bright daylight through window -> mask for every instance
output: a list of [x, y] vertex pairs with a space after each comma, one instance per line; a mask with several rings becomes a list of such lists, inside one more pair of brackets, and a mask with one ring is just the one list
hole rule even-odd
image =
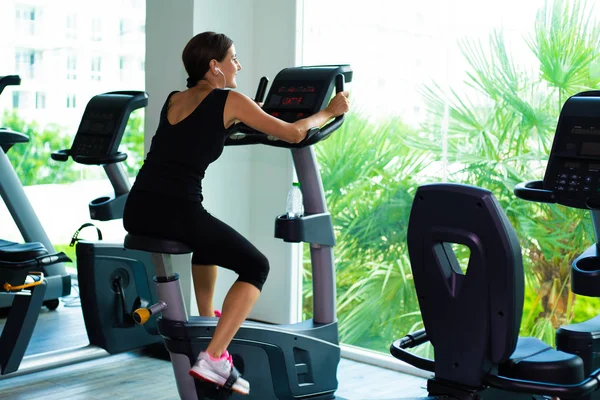
[[[0, 97], [0, 125], [29, 136], [29, 143], [16, 145], [10, 151], [10, 160], [25, 188], [26, 193], [55, 247], [72, 255], [75, 248], [67, 247], [74, 232], [83, 222], [89, 221], [88, 202], [113, 190], [100, 166], [84, 166], [72, 162], [60, 163], [49, 159], [53, 151], [70, 148], [85, 107], [91, 97], [101, 93], [118, 90], [144, 90], [145, 30], [145, 2], [138, 0], [109, 0], [95, 6], [87, 3], [62, 0], [27, 2], [15, 0], [0, 1], [0, 23], [10, 31], [19, 32], [7, 36], [0, 43], [0, 75], [19, 75], [22, 81], [20, 85], [7, 87]], [[132, 113], [120, 150], [128, 153], [126, 168], [130, 177], [135, 176], [143, 159], [143, 108]], [[5, 206], [0, 201], [0, 217], [3, 239], [21, 242], [22, 238]], [[124, 233], [121, 221], [98, 222], [106, 239], [114, 238], [121, 240]]]
[[[573, 295], [568, 288], [570, 262], [594, 241], [591, 223], [584, 212], [537, 205], [517, 199], [511, 192], [517, 183], [542, 178], [560, 109], [568, 96], [600, 86], [599, 34], [600, 30], [600, 9], [590, 1], [533, 1], [427, 0], [416, 2], [384, 0], [362, 1], [304, 0], [300, 63], [304, 65], [350, 63], [354, 70], [351, 97], [354, 105], [342, 129], [316, 149], [322, 172], [327, 201], [336, 228], [337, 244], [335, 248], [341, 342], [388, 353], [390, 342], [422, 326], [406, 248], [407, 223], [415, 190], [421, 183], [444, 181], [465, 183], [489, 189], [496, 195], [519, 235], [524, 254], [527, 287], [521, 334], [541, 338], [551, 344], [554, 340], [554, 328], [568, 321], [581, 321], [596, 315], [597, 300]], [[310, 304], [310, 276], [305, 274], [305, 305]], [[562, 231], [574, 231], [567, 247], [557, 235]], [[536, 224], [531, 224], [531, 215], [536, 215]], [[469, 252], [458, 253], [466, 258]]]

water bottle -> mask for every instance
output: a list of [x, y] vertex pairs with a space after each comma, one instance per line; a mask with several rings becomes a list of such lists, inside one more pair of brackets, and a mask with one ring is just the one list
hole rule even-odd
[[289, 192], [287, 198], [287, 206], [286, 208], [287, 218], [290, 219], [302, 217], [304, 213], [303, 198], [299, 182], [294, 182], [292, 187]]

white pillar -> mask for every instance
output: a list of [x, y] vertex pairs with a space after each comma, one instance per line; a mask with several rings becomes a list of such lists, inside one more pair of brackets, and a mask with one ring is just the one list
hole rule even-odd
[[[150, 98], [146, 113], [146, 149], [157, 126], [159, 113], [167, 94], [173, 90], [184, 90], [187, 76], [181, 63], [181, 50], [194, 34], [209, 30], [226, 34], [234, 41], [239, 59], [243, 68], [237, 77], [239, 91], [253, 98], [261, 76], [268, 76], [271, 82], [279, 70], [295, 65], [296, 45], [296, 1], [260, 0], [245, 1], [231, 0], [186, 0], [174, 2], [147, 0], [146, 85]], [[274, 221], [277, 214], [285, 211], [286, 196], [293, 177], [292, 161], [288, 150], [261, 146], [226, 147], [222, 157], [208, 168], [203, 185], [206, 208], [214, 215], [235, 228], [267, 256], [271, 265], [271, 273], [258, 302], [250, 318], [276, 323], [296, 322], [299, 318], [300, 272], [298, 263], [291, 260], [298, 258], [299, 245], [291, 245], [273, 237]], [[215, 305], [219, 307], [236, 275], [220, 268]], [[182, 276], [184, 282], [191, 281], [189, 273]], [[192, 315], [197, 312], [192, 306]]]

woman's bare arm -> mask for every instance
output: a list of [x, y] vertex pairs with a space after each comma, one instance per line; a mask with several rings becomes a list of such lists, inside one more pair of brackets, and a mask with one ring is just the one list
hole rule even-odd
[[224, 118], [228, 125], [237, 119], [252, 128], [269, 135], [277, 137], [289, 143], [298, 143], [304, 139], [307, 133], [310, 128], [323, 126], [328, 120], [342, 114], [348, 110], [349, 106], [347, 97], [348, 93], [344, 92], [339, 93], [334, 97], [326, 108], [306, 118], [301, 119], [293, 123], [289, 123], [274, 117], [265, 112], [252, 100], [248, 97], [238, 92], [230, 91], [225, 107]]

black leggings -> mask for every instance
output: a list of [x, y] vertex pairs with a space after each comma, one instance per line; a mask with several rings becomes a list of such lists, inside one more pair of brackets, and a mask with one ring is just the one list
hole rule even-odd
[[261, 290], [266, 279], [270, 268], [268, 260], [259, 250], [240, 234], [228, 225], [209, 214], [199, 202], [190, 201], [162, 194], [138, 191], [132, 191], [129, 196], [125, 208], [123, 219], [124, 227], [129, 233], [175, 240], [186, 244], [193, 249], [192, 264], [209, 265], [217, 265], [238, 273], [238, 281], [247, 282]]

